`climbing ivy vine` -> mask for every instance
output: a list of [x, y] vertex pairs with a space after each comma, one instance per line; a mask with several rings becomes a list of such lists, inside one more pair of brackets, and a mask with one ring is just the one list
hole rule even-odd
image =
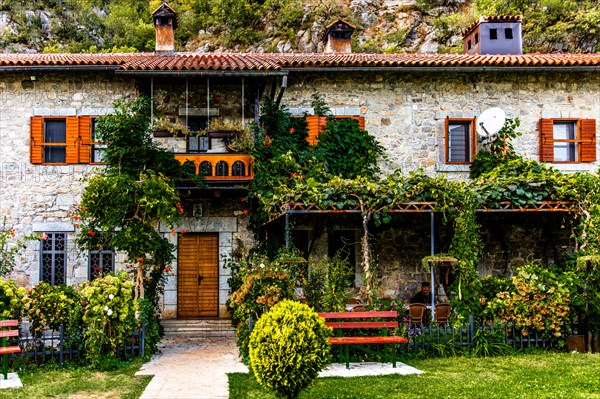
[[[281, 111], [277, 111], [281, 129], [263, 128], [255, 155], [257, 179], [253, 182], [247, 199], [251, 208], [255, 228], [281, 214], [288, 203], [294, 202], [324, 210], [359, 210], [362, 216], [364, 234], [362, 244], [366, 291], [370, 291], [371, 255], [368, 241], [370, 223], [377, 225], [391, 222], [392, 217], [389, 211], [401, 204], [411, 202], [432, 202], [435, 212], [442, 215], [443, 222], [452, 228], [453, 236], [448, 253], [459, 260], [453, 267], [455, 274], [456, 308], [468, 315], [480, 308], [476, 281], [478, 277], [477, 268], [482, 249], [481, 228], [477, 221], [476, 210], [483, 207], [498, 208], [507, 202], [516, 208], [536, 205], [544, 201], [569, 201], [572, 206], [571, 219], [572, 237], [583, 254], [594, 255], [600, 254], [600, 177], [595, 173], [564, 174], [552, 167], [522, 158], [515, 153], [511, 141], [520, 135], [518, 118], [508, 120], [504, 127], [485, 147], [475, 160], [472, 172], [473, 180], [451, 181], [442, 176], [430, 177], [419, 171], [406, 175], [399, 170], [385, 177], [370, 169], [378, 157], [357, 159], [355, 154], [344, 153], [351, 161], [363, 165], [368, 172], [362, 175], [342, 174], [336, 176], [324, 171], [331, 154], [313, 150], [304, 144], [303, 135], [299, 147], [293, 148], [291, 137], [296, 134], [293, 123], [305, 134], [306, 125]], [[371, 150], [377, 154], [379, 143], [365, 140], [365, 145], [372, 145]]]

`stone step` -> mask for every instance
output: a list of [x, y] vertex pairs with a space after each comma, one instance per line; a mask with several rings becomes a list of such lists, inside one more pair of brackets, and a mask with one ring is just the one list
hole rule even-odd
[[225, 319], [211, 320], [199, 320], [174, 319], [170, 320], [162, 320], [161, 323], [164, 329], [165, 337], [187, 337], [191, 338], [200, 337], [231, 337], [235, 335], [230, 320]]

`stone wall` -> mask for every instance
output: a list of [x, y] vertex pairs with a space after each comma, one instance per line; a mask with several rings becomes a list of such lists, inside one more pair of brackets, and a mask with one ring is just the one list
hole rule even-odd
[[[115, 100], [135, 95], [134, 80], [115, 77], [114, 73], [30, 73], [26, 74], [2, 74], [0, 81], [0, 217], [6, 217], [7, 223], [20, 233], [61, 231], [68, 232], [67, 284], [78, 284], [88, 278], [87, 255], [78, 252], [74, 245], [75, 228], [67, 213], [79, 200], [84, 186], [83, 179], [95, 170], [95, 165], [72, 165], [58, 166], [34, 165], [30, 163], [30, 116], [67, 116], [102, 115], [109, 112]], [[39, 242], [30, 242], [25, 250], [17, 260], [18, 264], [14, 277], [23, 285], [34, 285], [40, 280]]]
[[[592, 73], [535, 73], [513, 72], [491, 73], [357, 73], [290, 74], [283, 102], [298, 113], [310, 108], [310, 94], [319, 93], [338, 114], [348, 113], [362, 115], [366, 120], [366, 129], [374, 135], [386, 149], [389, 160], [383, 167], [388, 172], [400, 166], [405, 172], [422, 168], [429, 174], [443, 173], [454, 179], [467, 176], [468, 166], [444, 164], [444, 121], [446, 117], [459, 118], [474, 117], [493, 105], [503, 108], [509, 117], [521, 117], [524, 134], [515, 141], [516, 152], [532, 159], [539, 157], [537, 124], [539, 119], [552, 117], [600, 119], [600, 77]], [[75, 228], [67, 213], [79, 201], [84, 185], [83, 179], [98, 167], [87, 165], [46, 166], [30, 164], [29, 117], [36, 115], [78, 116], [107, 114], [114, 100], [136, 95], [135, 80], [110, 73], [68, 73], [3, 74], [0, 78], [0, 215], [20, 233], [60, 231], [68, 231], [67, 283], [74, 284], [87, 280], [88, 254], [78, 252], [74, 246]], [[546, 265], [571, 247], [566, 230], [557, 229], [561, 222], [543, 215], [527, 219], [514, 214], [515, 219], [500, 231], [493, 217], [483, 217], [485, 246], [479, 270], [481, 274], [511, 273], [514, 267], [537, 257]], [[390, 225], [373, 232], [382, 293], [407, 298], [427, 276], [420, 263], [423, 256], [429, 255], [429, 220], [424, 215], [397, 219]], [[253, 242], [241, 204], [234, 199], [203, 199], [203, 216], [199, 218], [182, 218], [178, 227], [193, 232], [218, 232], [221, 256], [235, 250], [238, 241], [252, 247]], [[14, 277], [23, 285], [33, 285], [39, 281], [39, 243], [31, 242], [18, 260], [18, 267]], [[176, 313], [176, 293], [177, 269], [175, 264], [174, 275], [169, 278], [163, 304], [164, 316], [173, 317]], [[220, 316], [225, 317], [228, 272], [220, 262]], [[595, 171], [599, 165], [595, 163], [560, 165], [558, 169]], [[316, 243], [313, 259], [327, 253], [327, 238], [324, 234]], [[441, 228], [436, 247], [446, 249], [449, 242], [448, 233]], [[185, 140], [166, 139], [162, 145], [180, 151]], [[124, 259], [120, 254], [117, 264], [122, 268]], [[357, 250], [357, 268], [361, 251]]]
[[[478, 267], [479, 276], [499, 275], [512, 276], [517, 267], [536, 261], [546, 266], [563, 259], [573, 250], [574, 244], [570, 238], [570, 223], [562, 214], [534, 213], [529, 214], [518, 213], [514, 214], [480, 214], [477, 219], [481, 225], [482, 240], [484, 244]], [[430, 214], [414, 214], [394, 215], [392, 222], [371, 230], [372, 253], [378, 276], [379, 295], [388, 297], [397, 298], [407, 301], [419, 290], [421, 282], [431, 280], [430, 272], [422, 266], [422, 258], [431, 254], [431, 223]], [[436, 253], [447, 252], [452, 238], [450, 227], [443, 224], [440, 215], [435, 215], [434, 249]], [[338, 225], [334, 223], [330, 226], [334, 229], [356, 229], [356, 261], [357, 285], [361, 286], [361, 256], [359, 240], [362, 235], [359, 224]], [[327, 255], [327, 232], [322, 232], [316, 240], [309, 259], [312, 263]], [[435, 273], [436, 284], [439, 290], [439, 268]]]
[[[600, 123], [600, 75], [591, 73], [514, 72], [470, 73], [456, 72], [402, 73], [338, 73], [290, 74], [283, 102], [295, 114], [310, 109], [310, 95], [318, 92], [330, 106], [337, 110], [349, 109], [358, 110], [366, 120], [366, 128], [387, 150], [389, 163], [382, 166], [389, 172], [399, 167], [406, 172], [422, 168], [427, 174], [443, 173], [454, 179], [468, 177], [468, 165], [446, 165], [443, 161], [445, 152], [444, 135], [445, 118], [473, 118], [489, 107], [501, 107], [510, 118], [519, 117], [522, 121], [520, 130], [525, 133], [514, 142], [517, 153], [529, 158], [539, 160], [538, 120], [542, 118], [593, 118]], [[588, 164], [564, 164], [556, 167], [566, 171], [595, 171], [599, 165], [595, 162]]]

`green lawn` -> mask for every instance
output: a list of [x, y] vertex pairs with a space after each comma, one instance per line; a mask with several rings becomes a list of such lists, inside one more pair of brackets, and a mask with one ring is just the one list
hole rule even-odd
[[134, 375], [139, 369], [143, 363], [142, 359], [137, 359], [130, 364], [113, 371], [102, 372], [83, 367], [69, 367], [59, 368], [55, 366], [31, 367], [17, 372], [24, 386], [19, 389], [8, 389], [0, 390], [0, 398], [25, 399], [51, 398], [88, 399], [138, 398], [150, 381], [151, 377], [138, 377]]
[[[421, 375], [342, 378], [328, 378], [318, 379], [316, 385], [300, 395], [300, 399], [333, 399], [408, 398], [412, 399], [469, 398], [477, 399], [510, 398], [515, 399], [600, 398], [600, 354], [556, 353], [545, 353], [541, 354], [524, 355], [490, 358], [464, 358], [409, 360], [404, 362], [425, 372]], [[251, 375], [238, 373], [229, 375], [230, 399], [271, 399], [276, 397], [260, 387]]]

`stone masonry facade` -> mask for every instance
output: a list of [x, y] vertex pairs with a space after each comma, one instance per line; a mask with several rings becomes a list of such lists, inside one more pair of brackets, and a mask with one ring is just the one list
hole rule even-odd
[[[307, 73], [290, 73], [283, 101], [292, 113], [300, 114], [310, 108], [310, 95], [318, 92], [337, 113], [365, 116], [366, 128], [386, 149], [388, 160], [383, 169], [388, 173], [399, 167], [406, 173], [421, 168], [428, 174], [444, 173], [451, 179], [466, 178], [469, 165], [448, 165], [444, 163], [444, 118], [473, 118], [489, 107], [502, 107], [509, 117], [519, 117], [524, 134], [515, 141], [515, 148], [518, 153], [532, 159], [539, 158], [538, 121], [542, 118], [583, 118], [600, 120], [600, 75], [589, 72], [555, 72], [531, 73], [517, 71], [493, 73], [487, 72], [393, 73], [389, 72]], [[68, 232], [67, 284], [77, 284], [88, 279], [88, 256], [75, 248], [75, 227], [67, 213], [79, 201], [87, 176], [102, 166], [84, 165], [47, 166], [30, 164], [30, 117], [102, 115], [109, 113], [115, 100], [137, 95], [134, 78], [117, 76], [113, 72], [91, 73], [69, 71], [60, 73], [5, 73], [0, 76], [0, 216], [20, 233], [39, 232]], [[408, 296], [426, 276], [420, 264], [421, 258], [429, 254], [428, 220], [418, 221], [396, 221], [392, 228], [376, 231], [377, 252], [382, 291], [387, 295]], [[532, 219], [509, 223], [501, 235], [492, 227], [498, 221], [484, 220], [486, 243], [479, 274], [502, 273], [534, 256], [548, 263], [554, 259], [556, 249], [569, 247], [568, 233], [559, 229], [552, 235], [545, 234], [541, 221]], [[253, 241], [240, 201], [214, 199], [204, 201], [202, 218], [182, 218], [176, 228], [197, 232], [219, 233], [219, 316], [226, 317], [225, 303], [228, 293], [227, 279], [230, 273], [224, 268], [225, 260], [240, 242], [252, 247]], [[23, 286], [35, 285], [40, 279], [40, 243], [31, 241], [18, 260], [18, 267], [13, 277]], [[168, 280], [162, 304], [164, 317], [171, 318], [177, 315], [177, 262]], [[598, 162], [558, 165], [561, 171], [597, 171]], [[320, 238], [315, 254], [326, 255], [326, 241]], [[125, 268], [123, 256], [117, 254], [117, 269]], [[163, 232], [175, 245], [178, 239], [165, 228]], [[181, 143], [165, 141], [165, 146], [181, 148]], [[441, 232], [438, 238], [442, 250], [447, 241]], [[361, 256], [357, 251], [357, 273]]]

